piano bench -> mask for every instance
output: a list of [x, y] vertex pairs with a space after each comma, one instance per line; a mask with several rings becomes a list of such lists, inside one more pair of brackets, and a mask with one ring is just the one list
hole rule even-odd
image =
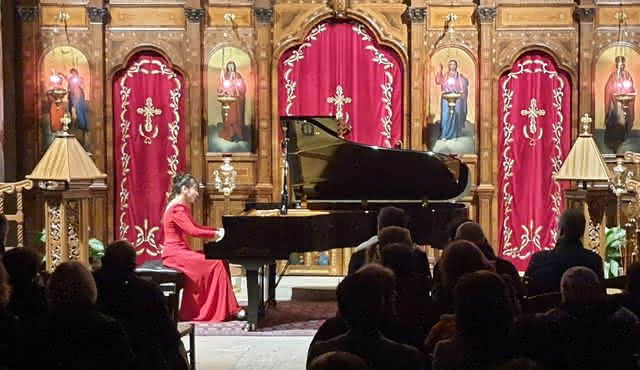
[[161, 260], [151, 260], [153, 261], [148, 261], [136, 268], [135, 272], [141, 278], [158, 284], [161, 290], [167, 297], [169, 310], [176, 322], [178, 322], [179, 304], [179, 296], [180, 292], [184, 287], [184, 272], [163, 265]]

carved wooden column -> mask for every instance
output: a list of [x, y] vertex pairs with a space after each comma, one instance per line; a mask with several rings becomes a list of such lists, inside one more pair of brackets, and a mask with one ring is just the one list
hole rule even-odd
[[[22, 75], [18, 77], [22, 82], [22, 89], [18, 89], [16, 102], [18, 107], [17, 118], [20, 123], [21, 132], [17, 146], [17, 153], [20, 153], [20, 159], [17, 164], [17, 178], [21, 179], [30, 172], [37, 162], [40, 148], [42, 143], [38, 142], [38, 113], [37, 109], [39, 94], [37, 88], [37, 61], [40, 54], [40, 48], [38, 44], [39, 24], [39, 11], [36, 1], [22, 1], [20, 6], [16, 9], [21, 22], [20, 29], [22, 52], [17, 58], [16, 62], [20, 64]], [[26, 229], [31, 230], [41, 230], [42, 226], [42, 207], [34, 191], [25, 195], [25, 209]]]
[[[592, 74], [593, 54], [593, 43], [595, 8], [576, 8], [575, 13], [576, 17], [579, 21], [579, 87], [578, 91], [579, 97], [579, 115], [585, 113], [594, 114], [592, 106], [592, 96], [593, 92], [591, 85], [593, 78]], [[574, 125], [577, 131], [578, 125]]]
[[409, 142], [405, 144], [408, 149], [419, 150], [423, 150], [423, 133], [424, 111], [425, 101], [423, 85], [425, 72], [424, 54], [425, 50], [424, 43], [424, 36], [425, 20], [427, 13], [427, 8], [414, 7], [408, 9], [408, 18], [410, 22], [410, 29], [409, 38], [410, 47], [409, 51], [410, 63], [410, 85], [409, 89], [410, 93], [410, 116], [409, 120], [410, 124], [409, 133], [410, 133]]
[[[202, 22], [205, 17], [205, 10], [198, 7], [201, 1], [193, 0], [189, 0], [187, 4], [194, 7], [185, 7], [185, 14], [187, 19], [185, 37], [185, 66], [189, 79], [188, 104], [188, 122], [184, 123], [190, 127], [188, 131], [190, 139], [186, 142], [189, 142], [190, 152], [187, 156], [187, 162], [191, 173], [194, 177], [203, 181], [206, 179], [203, 145], [202, 92], [202, 59], [201, 55], [202, 43]], [[200, 220], [204, 219], [203, 214], [203, 197], [199, 197], [197, 203], [194, 207], [194, 217]], [[194, 241], [199, 246], [202, 241]]]
[[26, 177], [38, 184], [44, 199], [45, 208], [46, 262], [48, 271], [52, 271], [61, 263], [68, 261], [79, 261], [88, 267], [89, 261], [88, 243], [89, 237], [89, 201], [93, 190], [97, 188], [106, 189], [104, 182], [107, 177], [95, 165], [79, 142], [71, 135], [67, 133], [69, 121], [65, 125], [65, 131], [57, 134], [53, 143], [30, 175]]
[[497, 221], [497, 200], [495, 196], [495, 183], [497, 176], [493, 172], [493, 162], [496, 155], [498, 125], [494, 116], [494, 94], [488, 93], [492, 91], [493, 85], [493, 69], [492, 57], [494, 25], [494, 20], [496, 16], [496, 9], [491, 7], [481, 7], [476, 10], [477, 23], [479, 27], [479, 53], [480, 57], [479, 86], [480, 95], [479, 114], [479, 158], [480, 172], [479, 185], [477, 189], [478, 198], [478, 221], [482, 227], [489, 235], [495, 246], [497, 239], [498, 228]]
[[[106, 128], [105, 115], [104, 107], [105, 95], [105, 54], [104, 31], [109, 15], [108, 9], [104, 7], [104, 0], [91, 0], [87, 9], [89, 20], [89, 31], [91, 42], [91, 51], [89, 57], [92, 62], [91, 78], [92, 86], [90, 100], [92, 102], [90, 112], [90, 121], [94, 128], [90, 132], [90, 149], [93, 154], [93, 160], [101, 171], [105, 172], [107, 167], [105, 151], [111, 150], [112, 145], [106, 142], [104, 132]], [[89, 210], [92, 216], [90, 220], [91, 235], [99, 240], [108, 242], [109, 236], [114, 234], [108, 233], [109, 222], [107, 209], [108, 207], [107, 196], [104, 191], [96, 191], [91, 198]]]
[[278, 184], [279, 157], [276, 150], [280, 146], [272, 136], [278, 132], [278, 127], [273, 128], [271, 120], [272, 95], [271, 86], [272, 30], [273, 8], [255, 8], [257, 45], [256, 51], [258, 70], [258, 106], [257, 110], [258, 124], [258, 141], [257, 184], [256, 188], [258, 200], [267, 201], [277, 198], [279, 189], [271, 184]]

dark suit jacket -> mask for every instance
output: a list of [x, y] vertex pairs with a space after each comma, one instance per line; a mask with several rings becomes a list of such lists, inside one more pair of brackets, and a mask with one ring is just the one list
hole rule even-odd
[[530, 296], [551, 292], [559, 292], [562, 275], [571, 267], [582, 266], [589, 268], [603, 281], [603, 263], [601, 257], [595, 253], [584, 248], [580, 241], [568, 241], [560, 239], [553, 250], [541, 251], [533, 255], [525, 275], [529, 281], [527, 289], [527, 295]]
[[386, 370], [390, 369], [399, 370], [420, 370], [424, 369], [425, 363], [423, 354], [413, 347], [397, 343], [386, 338], [380, 334], [366, 337], [356, 336], [348, 332], [348, 333], [337, 337], [330, 340], [313, 344], [310, 348], [307, 360], [307, 367], [316, 357], [329, 352], [338, 351], [347, 352], [358, 356], [366, 362], [371, 370]]

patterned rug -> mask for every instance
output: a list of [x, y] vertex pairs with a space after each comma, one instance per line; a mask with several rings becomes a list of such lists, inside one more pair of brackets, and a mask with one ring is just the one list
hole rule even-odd
[[241, 321], [231, 321], [219, 323], [196, 323], [196, 335], [201, 336], [313, 336], [317, 330], [325, 320], [334, 316], [337, 310], [336, 302], [284, 301], [286, 302], [279, 302], [276, 307], [268, 307], [266, 316], [261, 320], [259, 328], [253, 332], [249, 332], [242, 330], [247, 322]]

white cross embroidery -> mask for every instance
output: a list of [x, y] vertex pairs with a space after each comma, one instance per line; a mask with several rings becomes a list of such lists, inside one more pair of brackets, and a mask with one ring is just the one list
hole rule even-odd
[[[143, 125], [139, 125], [139, 131], [141, 135], [145, 138], [144, 141], [147, 144], [151, 144], [153, 138], [157, 137], [158, 133], [158, 127], [153, 125], [153, 117], [162, 114], [162, 110], [154, 107], [153, 102], [151, 97], [147, 97], [146, 101], [146, 105], [144, 107], [140, 107], [135, 111], [139, 114], [143, 115], [145, 118], [144, 131], [143, 129]], [[152, 134], [151, 136], [147, 136], [147, 134]]]
[[[537, 123], [538, 118], [546, 115], [546, 111], [543, 109], [538, 109], [537, 104], [537, 100], [533, 97], [530, 102], [529, 106], [527, 110], [521, 110], [521, 115], [529, 118], [529, 124], [523, 127], [523, 133], [526, 138], [529, 139], [529, 143], [531, 146], [535, 145], [536, 140], [541, 140], [543, 133], [543, 128], [538, 128]], [[537, 138], [534, 136], [537, 134]]]
[[344, 119], [345, 123], [349, 121], [349, 116], [347, 112], [346, 117], [343, 110], [344, 105], [348, 104], [352, 102], [351, 98], [344, 95], [343, 89], [341, 85], [337, 85], [336, 90], [336, 95], [332, 97], [327, 97], [327, 102], [336, 106], [336, 120]]

